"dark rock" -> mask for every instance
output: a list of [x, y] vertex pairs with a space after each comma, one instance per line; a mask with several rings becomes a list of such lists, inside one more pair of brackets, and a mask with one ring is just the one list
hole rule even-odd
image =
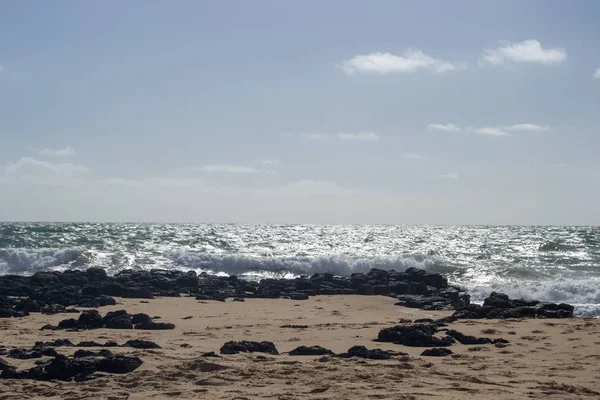
[[390, 342], [407, 346], [416, 347], [434, 347], [449, 346], [454, 343], [454, 339], [448, 336], [441, 338], [442, 339], [433, 336], [437, 331], [436, 325], [431, 324], [418, 324], [414, 325], [400, 325], [383, 329], [379, 332], [377, 340], [381, 342]]
[[27, 351], [29, 350], [22, 349], [16, 348], [18, 349], [13, 349], [9, 351], [8, 356], [9, 358], [22, 359], [26, 359], [41, 358], [43, 355], [41, 351], [35, 350]]
[[0, 359], [0, 371], [2, 371], [11, 369], [15, 369], [15, 367], [11, 365], [1, 358]]
[[152, 322], [151, 321], [151, 317], [148, 315], [143, 313], [140, 313], [132, 315], [131, 320], [131, 322], [135, 325], [142, 323]]
[[368, 284], [361, 284], [357, 289], [357, 293], [361, 295], [374, 295], [375, 293], [374, 288], [372, 285]]
[[137, 324], [135, 325], [135, 329], [142, 330], [165, 330], [174, 329], [175, 325], [171, 323], [145, 322], [143, 323]]
[[309, 298], [309, 296], [307, 294], [303, 293], [291, 293], [289, 296], [291, 300], [308, 300]]
[[453, 353], [450, 349], [444, 348], [430, 348], [432, 349], [427, 349], [421, 353], [421, 356], [433, 356], [438, 357], [447, 356], [453, 354]]
[[202, 354], [202, 357], [215, 358], [221, 358], [221, 356], [220, 356], [214, 352], [207, 352]]
[[82, 349], [76, 351], [73, 356], [78, 358], [83, 357], [112, 357], [113, 353], [108, 350], [104, 349], [101, 350], [97, 352], [92, 351], [88, 350], [82, 350]]
[[484, 305], [482, 306], [472, 304], [458, 309], [453, 315], [456, 319], [474, 319], [483, 318], [496, 319], [519, 318], [572, 318], [574, 307], [568, 304], [542, 303], [534, 300], [516, 299], [511, 299], [505, 294], [496, 292], [492, 292], [489, 297], [484, 300]]
[[300, 346], [289, 352], [289, 356], [306, 356], [329, 355], [335, 354], [330, 350], [324, 348], [320, 346]]
[[241, 352], [257, 352], [278, 355], [279, 353], [272, 342], [262, 341], [264, 342], [244, 341], [231, 341], [226, 343], [221, 347], [220, 352], [222, 354], [237, 354]]
[[482, 337], [478, 338], [473, 336], [465, 335], [458, 331], [454, 330], [447, 330], [446, 333], [449, 336], [455, 339], [460, 343], [466, 345], [488, 344], [493, 341], [489, 338]]
[[236, 297], [232, 299], [234, 300], [232, 301], [237, 302], [245, 302], [245, 299], [240, 297]]
[[340, 355], [340, 357], [345, 358], [355, 357], [360, 358], [366, 359], [381, 360], [385, 360], [389, 359], [393, 356], [400, 355], [406, 355], [406, 353], [387, 351], [380, 349], [374, 349], [370, 350], [363, 346], [353, 346], [345, 353]]
[[304, 329], [308, 328], [308, 325], [283, 325], [279, 327], [282, 328], [299, 329]]
[[123, 346], [125, 347], [129, 347], [141, 349], [159, 349], [162, 347], [157, 344], [151, 341], [134, 339], [136, 340], [130, 340], [126, 342]]
[[77, 344], [76, 347], [103, 347], [103, 345], [97, 342], [93, 341], [82, 341]]
[[112, 318], [106, 321], [105, 326], [106, 328], [113, 329], [133, 329], [133, 324], [131, 320], [129, 317], [121, 316], [123, 317]]
[[[102, 328], [104, 324], [104, 321], [97, 310], [87, 310], [82, 312], [77, 321], [77, 326], [82, 326], [87, 329]], [[60, 328], [60, 323], [59, 326]]]

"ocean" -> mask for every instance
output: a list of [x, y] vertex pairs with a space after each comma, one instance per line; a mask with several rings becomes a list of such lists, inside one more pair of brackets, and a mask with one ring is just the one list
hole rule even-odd
[[155, 268], [203, 271], [218, 274], [233, 274], [254, 280], [269, 277], [290, 277], [326, 272], [342, 275], [367, 271], [373, 268], [403, 270], [409, 267], [417, 267], [446, 275], [452, 283], [462, 286], [470, 293], [474, 302], [481, 302], [492, 291], [502, 291], [510, 296], [574, 304], [576, 316], [600, 317], [600, 227], [565, 226], [461, 226], [295, 225], [85, 223], [0, 223], [0, 274], [32, 274], [36, 271], [82, 269], [94, 266], [105, 268], [110, 275], [127, 268], [151, 269]]

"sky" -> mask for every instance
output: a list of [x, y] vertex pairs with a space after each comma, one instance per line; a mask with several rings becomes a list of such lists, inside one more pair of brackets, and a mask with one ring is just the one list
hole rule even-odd
[[594, 0], [414, 1], [167, 1], [0, 1], [0, 221], [106, 221], [407, 224], [521, 224], [600, 225], [600, 24], [600, 2]]

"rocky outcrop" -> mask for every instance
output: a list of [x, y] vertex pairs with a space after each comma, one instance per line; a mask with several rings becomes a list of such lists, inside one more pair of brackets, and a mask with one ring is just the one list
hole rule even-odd
[[568, 304], [562, 303], [558, 304], [552, 303], [546, 303], [534, 300], [516, 299], [510, 299], [508, 295], [496, 292], [492, 292], [489, 297], [485, 299], [483, 305], [472, 304], [468, 306], [460, 308], [451, 316], [456, 319], [479, 319], [483, 318], [494, 319], [521, 318], [573, 318], [574, 307]]

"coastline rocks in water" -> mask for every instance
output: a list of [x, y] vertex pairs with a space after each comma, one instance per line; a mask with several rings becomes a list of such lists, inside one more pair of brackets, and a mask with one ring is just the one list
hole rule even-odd
[[229, 354], [248, 353], [246, 352], [255, 353], [253, 352], [265, 353], [275, 355], [279, 354], [275, 346], [272, 342], [262, 341], [264, 342], [244, 341], [231, 341], [226, 343], [221, 347], [220, 352], [222, 354]]
[[354, 357], [366, 359], [379, 360], [385, 360], [389, 359], [393, 356], [406, 355], [406, 353], [390, 351], [379, 349], [374, 349], [370, 350], [363, 346], [353, 346], [345, 353], [338, 355], [339, 357], [344, 358], [349, 358]]
[[444, 348], [433, 348], [425, 350], [421, 354], [421, 356], [431, 356], [440, 357], [447, 356], [453, 354], [453, 353], [450, 349]]
[[335, 355], [332, 351], [327, 349], [320, 346], [300, 346], [289, 352], [289, 356], [308, 356], [329, 355]]
[[447, 279], [441, 275], [410, 267], [403, 272], [373, 269], [366, 273], [356, 273], [349, 277], [336, 276], [329, 273], [319, 273], [312, 276], [293, 279], [264, 279], [259, 282], [248, 281], [232, 276], [227, 277], [174, 270], [124, 270], [110, 277], [102, 268], [89, 268], [88, 270], [48, 271], [37, 272], [29, 277], [12, 275], [0, 276], [0, 292], [7, 296], [30, 297], [16, 309], [15, 301], [0, 297], [0, 314], [8, 317], [23, 316], [27, 312], [37, 312], [46, 310], [50, 313], [66, 312], [68, 306], [97, 307], [116, 304], [115, 297], [150, 299], [156, 295], [177, 296], [183, 293], [201, 300], [223, 301], [227, 298], [275, 298], [286, 297], [295, 300], [304, 300], [311, 296], [353, 294], [394, 296], [413, 295], [437, 298], [427, 303], [412, 300], [407, 303], [417, 307], [421, 304], [429, 308], [450, 308], [468, 305], [468, 296], [460, 288], [448, 285]]
[[494, 319], [521, 318], [572, 318], [574, 307], [568, 304], [562, 303], [558, 304], [552, 303], [545, 303], [534, 300], [514, 299], [511, 300], [508, 295], [496, 292], [492, 292], [489, 297], [485, 299], [483, 306], [474, 304], [458, 309], [452, 316], [457, 319], [479, 319], [483, 318]]
[[454, 339], [448, 336], [441, 338], [434, 337], [433, 335], [439, 331], [436, 326], [432, 324], [417, 324], [413, 325], [400, 325], [380, 330], [377, 341], [382, 342], [390, 342], [412, 347], [444, 347], [449, 346], [455, 343]]

